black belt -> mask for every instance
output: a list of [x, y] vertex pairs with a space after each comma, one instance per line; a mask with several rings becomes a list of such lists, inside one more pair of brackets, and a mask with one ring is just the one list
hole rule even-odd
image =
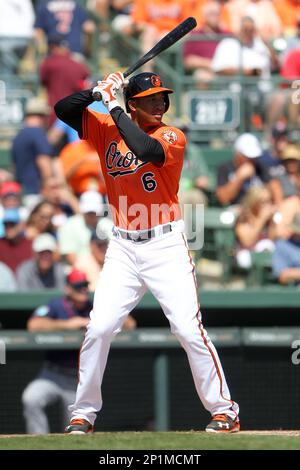
[[159, 235], [168, 233], [172, 231], [172, 226], [171, 224], [167, 224], [162, 226], [162, 232], [160, 233], [156, 233], [156, 229], [152, 228], [148, 230], [142, 230], [134, 232], [135, 233], [131, 232], [125, 231], [121, 229], [116, 229], [116, 230], [118, 234], [121, 238], [136, 242], [140, 242], [142, 241], [149, 240]]

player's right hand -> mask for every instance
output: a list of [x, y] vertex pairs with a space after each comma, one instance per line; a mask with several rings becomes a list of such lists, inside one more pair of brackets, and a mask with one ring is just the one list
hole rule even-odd
[[109, 112], [117, 106], [119, 106], [119, 105], [116, 98], [116, 94], [117, 90], [115, 85], [114, 83], [105, 80], [98, 82], [98, 84], [93, 90], [93, 96], [96, 92], [101, 94], [102, 101], [105, 106], [108, 110]]

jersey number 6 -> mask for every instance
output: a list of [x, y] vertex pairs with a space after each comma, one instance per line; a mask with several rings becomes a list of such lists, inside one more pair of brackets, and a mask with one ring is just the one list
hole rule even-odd
[[157, 186], [157, 183], [154, 178], [155, 176], [155, 174], [151, 172], [146, 172], [148, 173], [144, 173], [141, 178], [142, 179], [142, 183], [144, 187], [144, 188], [147, 192], [151, 192], [155, 190]]

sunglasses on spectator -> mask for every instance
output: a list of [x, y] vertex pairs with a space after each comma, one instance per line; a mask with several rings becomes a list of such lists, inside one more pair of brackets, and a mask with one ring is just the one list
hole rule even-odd
[[88, 288], [89, 283], [85, 281], [86, 282], [83, 282], [73, 283], [69, 285], [75, 290], [78, 291]]

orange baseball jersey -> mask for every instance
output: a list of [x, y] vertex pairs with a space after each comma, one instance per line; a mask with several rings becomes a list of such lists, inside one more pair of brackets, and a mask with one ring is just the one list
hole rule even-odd
[[181, 215], [177, 195], [183, 162], [186, 141], [185, 136], [181, 130], [162, 124], [147, 134], [158, 140], [163, 147], [165, 155], [165, 162], [161, 167], [152, 163], [140, 161], [127, 146], [120, 134], [111, 116], [86, 109], [83, 115], [83, 132], [82, 139], [86, 139], [93, 144], [98, 153], [106, 186], [108, 198], [111, 207], [114, 224], [119, 227], [128, 230], [141, 230], [180, 219]]
[[190, 0], [153, 0], [150, 2], [145, 2], [145, 0], [135, 0], [133, 3], [132, 18], [135, 23], [149, 23], [154, 26], [160, 31], [169, 31], [176, 27], [181, 22], [190, 16], [191, 9], [190, 6]]

